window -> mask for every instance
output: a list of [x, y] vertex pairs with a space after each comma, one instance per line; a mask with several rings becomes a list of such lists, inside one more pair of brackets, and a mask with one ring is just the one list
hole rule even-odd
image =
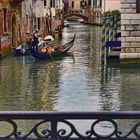
[[97, 0], [94, 0], [93, 3], [94, 7], [97, 8]]
[[100, 0], [100, 7], [102, 7], [102, 0]]
[[29, 16], [27, 12], [26, 17], [26, 23], [27, 31], [29, 31]]
[[7, 32], [7, 9], [5, 7], [3, 10], [3, 18], [4, 28], [4, 32]]
[[74, 8], [74, 1], [72, 1], [72, 8]]
[[88, 0], [88, 6], [91, 6], [91, 0]]
[[50, 7], [54, 7], [53, 6], [52, 0], [50, 2]]
[[87, 5], [86, 0], [85, 2], [85, 8]]
[[40, 17], [37, 18], [38, 22], [38, 28], [40, 31]]
[[55, 0], [51, 0], [50, 3], [50, 7], [55, 7]]
[[44, 6], [46, 6], [46, 0], [44, 0]]
[[140, 0], [137, 0], [136, 3], [137, 7], [136, 8], [136, 12], [139, 13], [140, 13]]

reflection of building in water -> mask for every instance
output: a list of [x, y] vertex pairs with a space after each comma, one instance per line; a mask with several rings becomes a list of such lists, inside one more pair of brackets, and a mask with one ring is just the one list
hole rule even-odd
[[17, 64], [18, 61], [14, 58], [9, 60], [5, 59], [0, 63], [1, 67], [1, 74], [2, 72], [0, 83], [0, 95], [1, 93], [0, 100], [0, 110], [11, 111], [28, 111], [53, 110], [53, 107], [55, 98], [53, 97], [57, 92], [59, 75], [57, 74], [58, 70], [56, 66], [51, 63], [41, 64], [43, 63], [34, 63], [30, 65], [29, 66], [27, 62], [23, 65]]
[[92, 27], [91, 25], [91, 30], [94, 30], [92, 31], [97, 33], [95, 34], [94, 34], [91, 32], [88, 33], [89, 45], [89, 55], [87, 59], [89, 59], [89, 62], [90, 66], [91, 66], [97, 69], [100, 69], [100, 45], [101, 47], [100, 41], [100, 37], [101, 33], [100, 35], [101, 31], [100, 28], [96, 27], [98, 28], [92, 28]]
[[[102, 69], [101, 76], [101, 99], [103, 103], [102, 109], [105, 111], [107, 110], [111, 110], [132, 111], [138, 111], [140, 107], [140, 103], [139, 101], [140, 95], [139, 93], [140, 89], [139, 85], [140, 81], [140, 75], [139, 68], [121, 68], [121, 71], [119, 67], [105, 67]], [[109, 86], [110, 88], [110, 89], [108, 88]]]
[[[55, 96], [58, 90], [58, 75], [59, 77], [58, 73], [58, 69], [55, 63], [52, 62], [44, 64], [35, 64], [39, 66], [36, 67], [35, 65], [32, 66], [30, 70], [31, 70], [30, 77], [31, 83], [33, 84], [31, 88], [33, 93], [38, 94], [36, 95], [40, 100], [39, 102], [36, 98], [36, 104], [40, 102], [41, 103], [41, 107], [40, 110], [47, 111], [51, 110], [52, 112], [53, 108], [55, 99], [54, 95]], [[36, 69], [36, 71], [32, 70], [35, 69]]]
[[121, 88], [120, 92], [121, 100], [121, 110], [126, 111], [139, 111], [140, 109], [140, 93], [139, 95], [140, 91], [140, 85], [139, 87], [140, 79], [140, 75], [139, 66], [138, 68], [134, 67], [136, 68], [132, 67], [134, 68], [121, 68]]

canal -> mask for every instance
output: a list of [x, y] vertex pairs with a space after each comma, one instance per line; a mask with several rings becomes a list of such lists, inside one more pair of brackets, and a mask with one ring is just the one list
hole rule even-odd
[[140, 79], [140, 71], [139, 67], [131, 68], [121, 67], [117, 64], [109, 65], [105, 66], [101, 66], [100, 61], [100, 45], [101, 47], [100, 27], [89, 25], [80, 24], [73, 23], [67, 28], [63, 29], [62, 39], [56, 39], [56, 43], [64, 43], [68, 41], [73, 37], [74, 33], [76, 33], [76, 39], [73, 48], [71, 48], [69, 55], [54, 61], [36, 61], [32, 56], [18, 57], [7, 57], [0, 61], [0, 111], [123, 111], [136, 111], [140, 109], [140, 85], [139, 87]]

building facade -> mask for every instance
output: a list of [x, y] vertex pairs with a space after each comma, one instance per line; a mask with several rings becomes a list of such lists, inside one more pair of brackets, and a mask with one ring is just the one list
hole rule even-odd
[[[111, 10], [121, 10], [121, 0], [99, 0], [99, 1], [102, 1], [102, 12], [111, 11]], [[97, 0], [98, 1], [98, 0]]]
[[63, 4], [62, 0], [24, 0], [24, 2], [22, 4], [22, 14], [23, 24], [24, 37], [28, 32], [30, 36], [31, 34], [35, 28], [39, 29], [43, 37], [44, 36], [48, 34], [54, 35], [56, 30], [61, 26], [61, 18], [63, 10]]
[[68, 12], [71, 13], [81, 13], [81, 3], [80, 2], [82, 1], [78, 0], [69, 0], [68, 3]]
[[44, 2], [40, 0], [24, 0], [22, 3], [22, 19], [21, 17], [22, 25], [22, 36], [23, 42], [25, 42], [27, 37], [30, 36], [32, 36], [33, 31], [37, 28], [37, 30], [38, 28], [43, 35], [44, 33], [45, 28], [44, 19]]
[[67, 9], [66, 13], [77, 13], [85, 16], [88, 17], [88, 21], [91, 21], [91, 23], [94, 19], [94, 0], [65, 0], [65, 4], [68, 8], [67, 7], [68, 11]]
[[10, 0], [12, 1], [6, 0], [1, 0], [0, 3], [0, 39], [1, 37], [0, 44], [0, 54], [2, 57], [2, 54], [6, 53], [11, 52], [13, 48], [15, 48], [19, 43], [20, 45], [21, 39], [20, 28], [21, 10], [21, 4], [22, 0]]
[[103, 11], [102, 10], [102, 6], [103, 8], [102, 4], [103, 4], [102, 0], [93, 0], [94, 10], [94, 19], [95, 23], [100, 24], [101, 24], [101, 15]]
[[21, 44], [27, 41], [28, 37], [31, 37], [34, 30], [37, 28], [40, 30], [42, 37], [43, 37], [49, 34], [54, 35], [56, 30], [60, 29], [61, 25], [61, 20], [63, 12], [64, 6], [63, 0], [0, 0], [0, 54], [5, 54], [3, 53], [11, 52], [13, 48], [15, 48]]
[[135, 59], [140, 58], [140, 0], [122, 0], [121, 5], [121, 13], [122, 11], [121, 20], [121, 25], [122, 39], [121, 37], [122, 43], [122, 47], [121, 51], [120, 58], [122, 61], [122, 62], [128, 59], [133, 61]]

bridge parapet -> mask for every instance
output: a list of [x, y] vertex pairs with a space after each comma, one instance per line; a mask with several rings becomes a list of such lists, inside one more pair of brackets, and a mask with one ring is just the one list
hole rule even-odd
[[[6, 128], [7, 135], [3, 136], [0, 132], [0, 140], [121, 140], [128, 140], [133, 139], [138, 140], [140, 139], [140, 135], [138, 132], [140, 125], [140, 112], [0, 112], [0, 124], [5, 122], [11, 126]], [[19, 121], [21, 121], [22, 119], [22, 127], [23, 125], [25, 130], [26, 128], [26, 132], [22, 133], [20, 128], [20, 132], [19, 130]], [[6, 126], [4, 125], [0, 128], [2, 129]], [[28, 122], [28, 121], [32, 121], [33, 122]], [[122, 131], [125, 130], [125, 133]]]
[[63, 21], [64, 20], [68, 18], [73, 17], [73, 16], [78, 17], [86, 21], [88, 21], [88, 17], [85, 17], [87, 16], [80, 14], [82, 13], [67, 13], [69, 14], [65, 14], [63, 17]]

